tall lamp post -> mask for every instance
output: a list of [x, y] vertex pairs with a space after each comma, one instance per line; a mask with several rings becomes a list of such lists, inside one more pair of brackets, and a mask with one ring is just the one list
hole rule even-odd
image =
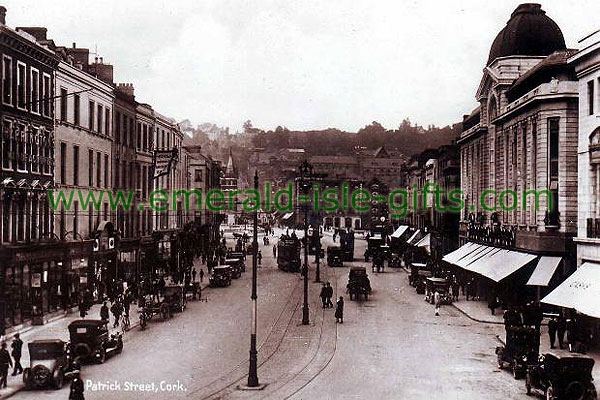
[[[309, 325], [308, 286], [308, 211], [308, 204], [304, 204], [304, 264], [302, 268], [304, 276], [304, 299], [302, 313], [302, 325]], [[308, 180], [312, 174], [312, 165], [309, 164], [307, 160], [305, 160], [300, 166], [300, 184], [303, 195], [308, 194]], [[304, 198], [302, 202], [306, 202], [307, 198]]]
[[[259, 386], [259, 382], [257, 374], [257, 350], [256, 346], [257, 318], [257, 264], [258, 242], [257, 238], [258, 222], [258, 211], [256, 210], [253, 216], [253, 237], [252, 278], [252, 290], [251, 294], [252, 308], [252, 320], [249, 359], [249, 364], [248, 387], [255, 388]], [[255, 170], [254, 181], [254, 189], [258, 192], [258, 174]]]
[[316, 267], [315, 274], [316, 275], [315, 280], [316, 284], [321, 282], [320, 277], [320, 258], [321, 246], [320, 225], [320, 213], [317, 209], [317, 219], [316, 228], [317, 238], [316, 255], [315, 259], [316, 263]]

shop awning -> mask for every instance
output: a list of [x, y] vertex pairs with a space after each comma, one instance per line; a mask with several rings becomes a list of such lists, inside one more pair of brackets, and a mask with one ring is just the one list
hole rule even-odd
[[542, 256], [538, 262], [536, 267], [527, 284], [527, 285], [532, 286], [548, 286], [548, 285], [560, 263], [562, 259], [561, 257], [556, 257]]
[[431, 236], [428, 232], [427, 236], [426, 234], [422, 239], [417, 242], [415, 246], [425, 248], [427, 252], [430, 252], [430, 246]]
[[392, 233], [391, 238], [400, 238], [403, 233], [408, 229], [408, 226], [406, 225], [402, 225], [399, 227]]
[[452, 252], [447, 254], [443, 257], [443, 261], [453, 264], [458, 260], [473, 251], [478, 245], [472, 242], [468, 242], [456, 250]]
[[511, 275], [532, 261], [536, 259], [536, 256], [527, 253], [511, 250], [503, 249], [491, 246], [482, 245], [469, 242], [453, 252], [445, 256], [443, 260], [467, 270], [480, 274], [496, 282], [500, 281]]
[[407, 241], [408, 244], [416, 244], [417, 240], [418, 241], [419, 236], [421, 232], [420, 229], [417, 229], [413, 234]]
[[289, 212], [285, 214], [282, 219], [284, 220], [288, 219], [292, 217], [294, 213], [293, 212]]
[[543, 303], [574, 309], [579, 312], [595, 318], [600, 318], [600, 278], [600, 264], [588, 262], [583, 264], [570, 276], [552, 292], [542, 299]]

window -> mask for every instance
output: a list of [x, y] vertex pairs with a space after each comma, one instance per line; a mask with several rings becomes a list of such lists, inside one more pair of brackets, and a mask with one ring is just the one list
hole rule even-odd
[[97, 129], [98, 133], [102, 134], [103, 132], [103, 106], [100, 104], [98, 104], [97, 109]]
[[136, 147], [139, 149], [141, 146], [141, 138], [142, 126], [139, 122], [137, 125], [137, 138]]
[[12, 70], [12, 59], [7, 56], [3, 56], [3, 83], [2, 81], [3, 89], [3, 96], [2, 94], [3, 103], [10, 105], [12, 105], [12, 75], [13, 77]]
[[202, 172], [204, 172], [200, 169], [196, 169], [195, 172], [195, 182], [202, 182], [203, 176]]
[[93, 186], [93, 182], [94, 160], [94, 151], [90, 149], [88, 152], [88, 184], [91, 188]]
[[74, 144], [73, 149], [73, 184], [78, 186], [79, 182], [79, 146]]
[[44, 74], [43, 77], [43, 115], [48, 117], [51, 116], [51, 101], [52, 97], [51, 90], [51, 79], [48, 74]]
[[77, 93], [73, 96], [74, 100], [74, 124], [77, 126], [81, 125], [80, 124], [80, 97]]
[[114, 174], [115, 178], [114, 180], [115, 184], [115, 188], [119, 188], [120, 184], [120, 165], [119, 161], [116, 161], [114, 165]]
[[51, 174], [53, 165], [53, 143], [50, 139], [47, 131], [42, 128], [40, 136], [40, 146], [44, 145], [43, 146], [43, 150], [44, 162], [43, 161], [44, 169], [44, 174]]
[[548, 184], [552, 197], [552, 202], [551, 207], [548, 213], [547, 225], [555, 226], [559, 224], [558, 192], [559, 170], [559, 118], [548, 118], [548, 129], [549, 167], [548, 165], [549, 173], [549, 180]]
[[39, 134], [39, 129], [35, 128], [32, 128], [31, 135], [32, 135], [31, 140], [31, 172], [40, 172], [40, 148], [39, 143], [40, 139]]
[[38, 70], [31, 68], [31, 75], [30, 90], [31, 88], [30, 97], [30, 105], [31, 111], [35, 113], [39, 113], [39, 74]]
[[144, 124], [142, 127], [142, 136], [140, 139], [140, 132], [138, 132], [138, 142], [137, 147], [146, 150], [147, 148], [147, 126]]
[[94, 131], [95, 113], [95, 104], [93, 101], [89, 101], [89, 106], [88, 123], [88, 127], [90, 131]]
[[74, 201], [73, 208], [73, 239], [75, 240], [77, 239], [78, 227], [78, 220], [79, 206], [77, 201]]
[[68, 102], [67, 95], [67, 89], [61, 88], [60, 93], [60, 120], [64, 122], [68, 121], [67, 120], [68, 106], [67, 100]]
[[115, 113], [115, 127], [114, 125], [115, 131], [115, 139], [116, 143], [120, 143], [121, 133], [121, 115], [117, 110]]
[[104, 159], [104, 187], [107, 188], [108, 188], [109, 184], [108, 174], [109, 170], [109, 158], [108, 154], [105, 154]]
[[17, 169], [20, 171], [27, 171], [27, 149], [26, 147], [27, 143], [26, 134], [26, 126], [19, 124], [18, 129], [16, 135], [16, 149]]
[[12, 127], [12, 123], [5, 119], [2, 125], [2, 167], [6, 169], [11, 169], [11, 158], [14, 157], [13, 152], [14, 150], [12, 146], [13, 144], [12, 135], [13, 137]]
[[106, 108], [105, 111], [105, 121], [104, 119], [105, 124], [104, 131], [105, 135], [110, 136], [110, 124], [111, 118], [110, 109]]
[[66, 183], [66, 167], [67, 151], [67, 147], [66, 143], [62, 142], [61, 141], [60, 148], [60, 174], [61, 184], [65, 185]]
[[26, 68], [25, 63], [17, 62], [17, 107], [22, 109], [26, 109], [26, 97], [25, 93], [26, 83]]
[[587, 83], [588, 99], [588, 114], [593, 116], [594, 112], [594, 81], [592, 80]]
[[101, 154], [99, 151], [96, 156], [96, 165], [97, 163], [96, 170], [96, 184], [99, 189], [102, 185], [101, 178], [102, 178], [101, 163]]

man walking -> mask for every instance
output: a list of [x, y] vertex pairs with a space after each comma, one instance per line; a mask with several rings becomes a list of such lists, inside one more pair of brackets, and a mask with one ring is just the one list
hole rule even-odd
[[327, 308], [328, 306], [328, 290], [326, 285], [324, 283], [323, 285], [319, 295], [322, 301], [322, 305], [323, 309]]
[[192, 282], [196, 282], [196, 278], [197, 274], [195, 267], [192, 271]]
[[342, 296], [340, 296], [339, 301], [338, 299], [335, 313], [336, 323], [342, 323], [343, 325], [343, 315], [344, 301]]
[[257, 256], [258, 264], [260, 267], [262, 259], [262, 254], [260, 250], [259, 250]]
[[204, 276], [204, 272], [203, 269], [200, 269], [200, 281], [202, 284]]
[[22, 350], [23, 342], [20, 338], [20, 334], [16, 333], [13, 341], [11, 345], [12, 349], [12, 354], [14, 361], [14, 367], [13, 371], [12, 376], [23, 373], [23, 368], [20, 361], [22, 354]]
[[327, 303], [326, 302], [327, 308], [333, 308], [332, 298], [334, 294], [333, 289], [329, 282], [326, 283], [327, 295], [327, 299], [326, 297]]
[[108, 322], [109, 318], [109, 309], [107, 305], [106, 301], [104, 301], [102, 306], [100, 310], [100, 317], [103, 321]]
[[552, 317], [548, 322], [548, 333], [550, 341], [550, 348], [553, 349], [555, 348], [556, 335], [557, 331], [557, 327], [558, 323], [556, 318], [557, 317], [553, 316]]
[[557, 319], [557, 336], [560, 349], [563, 349], [564, 343], [564, 339], [566, 328], [566, 320], [562, 314], [559, 314], [558, 318]]
[[440, 307], [441, 303], [441, 297], [439, 292], [437, 291], [435, 291], [434, 296], [435, 314], [435, 316], [439, 316]]
[[9, 367], [13, 366], [12, 365], [12, 361], [10, 355], [6, 349], [6, 343], [2, 342], [0, 350], [0, 388], [7, 388], [7, 379]]
[[111, 307], [111, 311], [113, 314], [115, 320], [113, 325], [113, 329], [119, 326], [119, 323], [122, 311], [121, 310], [121, 306], [118, 299], [116, 299]]

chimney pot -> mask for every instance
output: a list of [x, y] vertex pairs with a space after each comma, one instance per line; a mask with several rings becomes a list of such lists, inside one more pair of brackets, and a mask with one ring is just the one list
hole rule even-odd
[[74, 41], [72, 44], [72, 48], [75, 49], [76, 48], [76, 44]]
[[0, 6], [0, 24], [5, 25], [6, 23], [6, 14], [7, 10], [4, 6]]

